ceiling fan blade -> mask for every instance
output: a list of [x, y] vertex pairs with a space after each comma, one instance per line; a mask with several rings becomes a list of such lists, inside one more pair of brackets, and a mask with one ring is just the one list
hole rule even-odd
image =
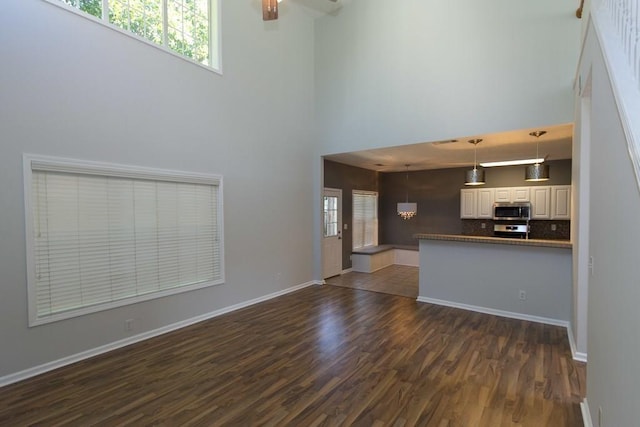
[[278, 19], [278, 4], [277, 0], [262, 0], [263, 21], [267, 21], [274, 20]]

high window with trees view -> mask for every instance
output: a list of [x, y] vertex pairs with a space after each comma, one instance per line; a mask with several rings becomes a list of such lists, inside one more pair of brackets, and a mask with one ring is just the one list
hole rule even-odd
[[204, 65], [217, 69], [218, 65], [217, 40], [217, 0], [54, 0], [61, 2], [119, 28], [135, 34], [157, 45], [162, 46]]

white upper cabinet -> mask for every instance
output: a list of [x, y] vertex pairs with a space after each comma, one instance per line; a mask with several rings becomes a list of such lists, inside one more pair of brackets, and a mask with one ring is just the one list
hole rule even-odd
[[551, 186], [551, 205], [550, 209], [551, 213], [551, 219], [562, 219], [567, 220], [571, 219], [571, 185], [565, 185], [561, 186]]
[[511, 188], [511, 201], [514, 202], [527, 202], [531, 201], [530, 194], [530, 187], [515, 187]]
[[507, 203], [512, 201], [512, 188], [506, 187], [503, 187], [499, 188], [495, 188], [495, 202], [503, 202]]
[[477, 190], [477, 218], [493, 218], [493, 208], [495, 192], [493, 188], [482, 188]]
[[531, 215], [531, 219], [550, 219], [551, 215], [551, 208], [550, 204], [551, 198], [551, 187], [547, 186], [539, 186], [537, 187], [531, 187], [530, 192], [532, 208]]
[[531, 202], [531, 220], [549, 220], [553, 219], [566, 220], [571, 220], [571, 185], [566, 185], [553, 186], [511, 187], [461, 189], [461, 219], [493, 219], [493, 204], [501, 202]]
[[495, 188], [495, 202], [530, 202], [530, 187], [502, 187], [500, 188]]
[[461, 210], [460, 215], [462, 219], [472, 219], [477, 218], [477, 189], [461, 189]]

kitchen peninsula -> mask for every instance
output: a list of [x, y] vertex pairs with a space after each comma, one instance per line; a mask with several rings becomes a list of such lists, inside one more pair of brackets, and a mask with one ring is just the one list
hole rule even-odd
[[428, 234], [415, 234], [415, 238], [419, 239], [419, 301], [553, 324], [567, 325], [571, 317], [572, 293], [572, 244], [568, 241], [529, 239], [517, 239], [460, 235]]

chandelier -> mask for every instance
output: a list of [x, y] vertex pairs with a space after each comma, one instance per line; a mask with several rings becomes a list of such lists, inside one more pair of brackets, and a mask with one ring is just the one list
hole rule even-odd
[[405, 164], [407, 169], [406, 176], [406, 201], [397, 203], [397, 213], [403, 220], [407, 220], [412, 218], [417, 215], [417, 203], [413, 202], [408, 202], [408, 174], [409, 164]]

